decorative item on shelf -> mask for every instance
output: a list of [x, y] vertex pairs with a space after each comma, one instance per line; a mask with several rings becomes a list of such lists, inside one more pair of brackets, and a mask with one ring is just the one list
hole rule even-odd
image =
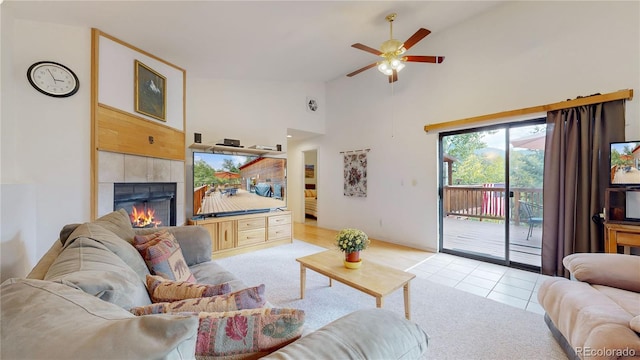
[[336, 236], [336, 243], [341, 251], [345, 253], [344, 267], [351, 269], [358, 269], [362, 263], [362, 259], [360, 259], [360, 251], [366, 249], [370, 243], [370, 241], [366, 233], [358, 229], [347, 228], [341, 230]]

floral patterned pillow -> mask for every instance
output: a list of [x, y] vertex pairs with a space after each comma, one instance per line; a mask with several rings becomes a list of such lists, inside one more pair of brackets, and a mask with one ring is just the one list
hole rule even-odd
[[187, 299], [216, 296], [231, 293], [231, 287], [229, 283], [225, 283], [213, 285], [192, 283], [181, 281], [173, 281], [165, 279], [159, 276], [146, 275], [146, 286], [150, 297], [153, 303], [166, 302], [172, 302]]
[[304, 310], [280, 308], [264, 308], [227, 312], [202, 312], [198, 314], [199, 323], [196, 347], [196, 359], [202, 360], [217, 357], [224, 357], [224, 359], [233, 359], [258, 358], [266, 355], [298, 339], [301, 335], [305, 317]]
[[134, 238], [134, 245], [141, 254], [151, 273], [170, 280], [191, 282], [195, 282], [195, 278], [191, 271], [188, 267], [178, 243], [174, 236], [166, 230], [162, 230], [148, 235], [136, 235]]
[[171, 302], [162, 302], [149, 305], [132, 308], [130, 312], [137, 316], [144, 315], [165, 313], [188, 312], [220, 312], [259, 308], [265, 305], [266, 301], [264, 296], [265, 286], [266, 285], [262, 284], [258, 286], [244, 289], [231, 293], [217, 296], [197, 298], [193, 298]]

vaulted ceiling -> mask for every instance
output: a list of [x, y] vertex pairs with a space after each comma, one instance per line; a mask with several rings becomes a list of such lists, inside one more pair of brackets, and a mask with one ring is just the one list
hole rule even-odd
[[[294, 81], [326, 82], [340, 77], [375, 60], [374, 55], [349, 47], [358, 42], [375, 48], [389, 38], [389, 28], [384, 16], [394, 12], [398, 14], [394, 27], [394, 38], [404, 41], [421, 27], [431, 30], [433, 36], [456, 24], [501, 3], [503, 1], [249, 1], [43, 1], [5, 0], [3, 6], [14, 18], [98, 29], [186, 69], [189, 75], [195, 77], [244, 80]], [[428, 37], [412, 48], [412, 53], [442, 55], [438, 49], [429, 46]]]

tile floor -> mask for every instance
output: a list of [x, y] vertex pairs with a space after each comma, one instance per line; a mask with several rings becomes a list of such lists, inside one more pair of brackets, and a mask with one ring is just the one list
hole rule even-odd
[[544, 309], [539, 305], [537, 297], [540, 285], [548, 276], [488, 263], [446, 254], [439, 253], [409, 270], [417, 276], [445, 285], [522, 309], [544, 315]]

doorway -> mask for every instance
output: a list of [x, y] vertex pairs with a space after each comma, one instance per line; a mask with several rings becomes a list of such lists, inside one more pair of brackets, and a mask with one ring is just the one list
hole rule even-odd
[[317, 150], [309, 150], [307, 151], [303, 151], [304, 165], [303, 163], [304, 191], [303, 195], [304, 201], [304, 208], [305, 212], [304, 223], [307, 225], [317, 226], [318, 214], [317, 208], [318, 196], [318, 171]]
[[546, 127], [544, 118], [522, 122], [444, 133], [440, 134], [440, 156], [441, 160], [440, 183], [440, 233], [439, 246], [441, 251], [504, 265], [539, 270], [541, 262], [542, 235], [543, 187], [544, 150]]

